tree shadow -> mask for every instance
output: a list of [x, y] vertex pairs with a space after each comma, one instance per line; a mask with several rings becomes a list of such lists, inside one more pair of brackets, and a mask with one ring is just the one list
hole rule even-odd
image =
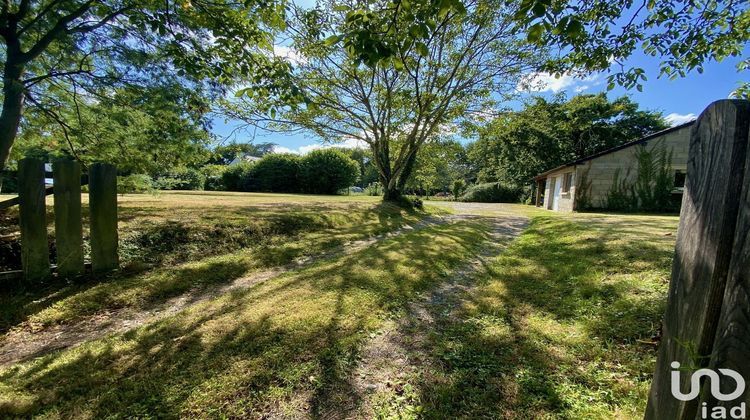
[[[26, 364], [14, 366], [0, 372], [0, 381], [10, 394], [0, 401], [0, 411], [8, 415], [29, 415], [55, 412], [94, 417], [120, 416], [131, 417], [228, 417], [297, 416], [301, 414], [327, 418], [345, 416], [356, 411], [361, 398], [353, 388], [351, 375], [358, 362], [358, 353], [369, 332], [378, 326], [379, 318], [390, 311], [400, 309], [416, 296], [444, 280], [448, 270], [465, 259], [468, 252], [476, 248], [483, 227], [478, 221], [436, 226], [398, 236], [353, 254], [318, 262], [305, 269], [241, 291], [236, 291], [141, 328], [84, 344], [76, 349], [52, 353]], [[213, 274], [215, 267], [201, 272], [183, 273], [187, 279]]]
[[[110, 276], [85, 276], [71, 281], [54, 277], [45, 282], [0, 288], [0, 332], [5, 332], [55, 304], [72, 298], [76, 301], [71, 310], [86, 309], [78, 315], [85, 316], [110, 305], [123, 306], [124, 302], [118, 300], [118, 296], [131, 290], [140, 293], [139, 299], [144, 305], [149, 306], [189, 290], [203, 291], [216, 284], [231, 282], [249, 270], [284, 266], [304, 256], [313, 257], [355, 238], [373, 236], [399, 228], [406, 222], [405, 212], [394, 206], [385, 204], [369, 205], [364, 209], [359, 208], [356, 213], [327, 214], [323, 211], [332, 207], [321, 205], [296, 208], [284, 207], [284, 211], [242, 207], [223, 208], [203, 214], [201, 223], [188, 223], [175, 220], [148, 220], [155, 215], [164, 216], [164, 211], [148, 208], [128, 208], [120, 213], [121, 222], [125, 219], [130, 221], [128, 229], [121, 233], [120, 250], [123, 270]], [[194, 268], [184, 266], [185, 261], [193, 261], [197, 264], [212, 264], [209, 257], [232, 253], [238, 264], [231, 270], [216, 270], [199, 276]], [[358, 225], [353, 220], [369, 220], [368, 224]], [[425, 213], [413, 213], [412, 218], [421, 217]], [[223, 216], [212, 220], [210, 214]], [[342, 223], [348, 227], [339, 228]], [[138, 292], [145, 287], [145, 293]]]
[[[412, 315], [404, 334], [422, 334], [429, 338], [421, 352], [430, 356], [428, 372], [413, 379], [426, 418], [477, 417], [508, 418], [568, 417], [583, 404], [595, 405], [603, 416], [611, 415], [625, 399], [638, 397], [617, 394], [616, 389], [632, 390], [632, 384], [604, 381], [593, 373], [601, 363], [621, 364], [628, 372], [639, 372], [632, 382], [647, 380], [651, 373], [648, 361], [654, 357], [654, 348], [637, 343], [637, 339], [649, 339], [657, 330], [666, 299], [666, 280], [672, 256], [674, 236], [660, 244], [661, 230], [671, 230], [662, 223], [647, 227], [659, 231], [648, 235], [651, 243], [642, 241], [642, 231], [633, 236], [629, 231], [637, 228], [627, 222], [593, 221], [585, 225], [556, 218], [537, 218], [518, 240], [492, 263], [483, 266], [484, 273], [477, 278], [479, 285], [473, 292], [463, 295], [456, 311], [446, 318], [445, 307], [432, 306], [432, 317], [438, 320], [437, 325], [420, 324], [418, 317]], [[652, 272], [655, 279], [627, 278], [622, 275]], [[576, 396], [594, 399], [590, 401], [575, 401]]]

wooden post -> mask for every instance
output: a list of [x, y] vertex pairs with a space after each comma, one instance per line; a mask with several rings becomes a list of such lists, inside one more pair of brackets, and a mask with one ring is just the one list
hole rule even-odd
[[[671, 394], [672, 362], [678, 362], [683, 370], [680, 374], [680, 388], [683, 393], [689, 392], [691, 375], [695, 370], [706, 367], [735, 369], [750, 381], [750, 315], [748, 263], [750, 222], [750, 202], [748, 198], [750, 159], [748, 152], [750, 127], [750, 101], [722, 100], [713, 103], [703, 112], [692, 129], [685, 187], [668, 299], [657, 363], [646, 413], [646, 419], [687, 419], [700, 418], [701, 401], [714, 401], [709, 392], [710, 380], [703, 381], [701, 397], [688, 401], [680, 401]], [[734, 381], [724, 377], [720, 387], [734, 389]], [[726, 405], [732, 405], [749, 398], [747, 389], [745, 395]]]
[[119, 265], [118, 254], [117, 209], [117, 183], [115, 166], [103, 163], [96, 163], [91, 166], [89, 176], [89, 190], [91, 255], [92, 263], [92, 271], [100, 273], [117, 269]]
[[59, 159], [53, 162], [55, 230], [57, 257], [57, 271], [59, 276], [67, 278], [79, 276], [84, 273], [84, 264], [82, 242], [81, 199], [81, 171], [79, 162], [69, 159]]
[[18, 176], [19, 188], [19, 220], [21, 235], [22, 263], [24, 278], [31, 281], [42, 280], [50, 276], [49, 248], [47, 236], [45, 194], [45, 170], [43, 161], [36, 159], [20, 159], [19, 164]]

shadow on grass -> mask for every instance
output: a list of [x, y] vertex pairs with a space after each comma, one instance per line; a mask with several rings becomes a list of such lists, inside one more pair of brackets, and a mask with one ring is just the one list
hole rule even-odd
[[[388, 311], [401, 308], [416, 295], [443, 281], [449, 269], [467, 258], [485, 237], [482, 232], [487, 227], [478, 221], [432, 227], [404, 234], [343, 258], [319, 262], [300, 272], [260, 284], [249, 290], [234, 292], [161, 321], [121, 335], [84, 344], [80, 348], [50, 354], [27, 364], [13, 366], [0, 373], [0, 412], [10, 415], [58, 413], [63, 416], [100, 418], [114, 415], [125, 417], [228, 417], [297, 416], [303, 413], [319, 418], [339, 418], [355, 412], [361, 400], [351, 384], [360, 346]], [[212, 275], [208, 267], [203, 273], [185, 273], [185, 277]]]
[[[71, 282], [54, 278], [47, 282], [0, 290], [0, 332], [4, 332], [43, 311], [56, 305], [51, 322], [65, 322], [110, 307], [151, 305], [190, 290], [199, 292], [214, 284], [231, 282], [249, 270], [282, 266], [304, 255], [313, 255], [355, 239], [372, 236], [399, 228], [409, 220], [421, 217], [422, 213], [407, 213], [392, 205], [382, 204], [357, 208], [352, 211], [324, 212], [309, 207], [291, 211], [287, 205], [283, 211], [263, 212], [242, 207], [233, 207], [217, 210], [217, 214], [232, 216], [215, 219], [204, 218], [190, 224], [172, 220], [144, 220], [128, 227], [121, 235], [120, 253], [124, 268], [119, 274], [108, 277], [86, 277]], [[139, 220], [158, 214], [163, 218], [170, 209], [128, 209], [120, 214], [126, 218], [136, 215]], [[201, 269], [202, 265], [212, 267], [229, 264], [231, 269]], [[184, 261], [196, 261], [193, 265], [184, 266]], [[220, 254], [227, 254], [227, 261], [221, 261]]]
[[638, 339], [648, 339], [656, 333], [666, 300], [667, 280], [675, 237], [664, 235], [676, 228], [676, 222], [646, 223], [642, 230], [636, 222], [609, 220], [577, 223], [555, 218], [540, 217], [535, 220], [527, 231], [491, 265], [478, 288], [466, 300], [457, 317], [446, 318], [441, 307], [434, 307], [433, 317], [441, 320], [437, 328], [412, 322], [404, 333], [430, 336], [427, 347], [433, 369], [412, 380], [419, 390], [424, 418], [480, 417], [491, 418], [535, 418], [546, 417], [573, 418], [614, 417], [618, 413], [639, 416], [644, 406], [655, 355], [652, 347], [637, 343]]

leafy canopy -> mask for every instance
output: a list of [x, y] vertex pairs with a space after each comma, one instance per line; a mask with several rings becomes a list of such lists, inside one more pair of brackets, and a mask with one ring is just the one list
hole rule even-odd
[[[313, 133], [329, 142], [356, 140], [369, 147], [381, 182], [385, 189], [385, 199], [395, 199], [401, 194], [414, 169], [418, 151], [442, 132], [476, 118], [495, 103], [513, 92], [523, 74], [537, 67], [544, 53], [525, 42], [511, 20], [513, 10], [501, 0], [474, 0], [463, 3], [464, 11], [448, 10], [437, 15], [434, 30], [426, 41], [394, 43], [396, 54], [374, 66], [365, 65], [365, 59], [356, 60], [356, 51], [331, 41], [330, 35], [350, 30], [347, 18], [353, 10], [364, 9], [376, 11], [377, 19], [364, 18], [376, 33], [387, 33], [393, 28], [411, 27], [413, 20], [382, 1], [324, 2], [311, 10], [295, 9], [286, 34], [301, 57], [294, 67], [293, 77], [305, 101], [291, 108], [274, 96], [243, 98], [226, 106], [231, 116], [268, 128], [289, 131], [302, 130]], [[267, 110], [279, 109], [278, 114]]]
[[610, 101], [605, 94], [575, 96], [569, 100], [561, 93], [550, 100], [540, 97], [531, 98], [520, 111], [506, 113], [495, 119], [480, 131], [479, 140], [469, 146], [469, 160], [478, 169], [478, 182], [493, 182], [500, 181], [515, 185], [527, 185], [533, 176], [567, 162], [593, 154], [639, 138], [648, 134], [668, 127], [660, 113], [641, 110], [638, 105], [625, 96]]
[[[260, 90], [271, 90], [280, 96], [290, 85], [283, 82], [289, 71], [289, 63], [272, 57], [273, 33], [284, 28], [285, 5], [283, 0], [251, 0], [240, 2], [228, 0], [17, 0], [3, 2], [0, 11], [0, 62], [4, 73], [3, 86], [4, 101], [0, 120], [0, 164], [4, 166], [17, 136], [19, 125], [26, 116], [25, 107], [31, 107], [68, 131], [77, 131], [88, 113], [96, 113], [100, 102], [110, 102], [111, 106], [140, 108], [141, 102], [113, 101], [112, 97], [123, 97], [123, 91], [139, 90], [138, 97], [164, 96], [163, 90], [183, 85], [187, 90], [177, 88], [202, 106], [221, 95], [240, 78]], [[188, 114], [194, 104], [179, 100], [174, 103], [185, 106]], [[77, 138], [67, 143], [88, 141], [74, 133], [67, 134]], [[202, 116], [190, 118], [190, 126], [201, 122]], [[159, 148], [163, 143], [155, 142], [149, 148]], [[118, 118], [110, 118], [108, 123], [118, 123]], [[120, 147], [127, 148], [130, 143], [121, 143]], [[22, 129], [29, 129], [30, 124], [23, 124]], [[131, 129], [118, 126], [117, 131]], [[70, 146], [69, 154], [77, 154]]]
[[[659, 76], [666, 76], [670, 78], [683, 77], [692, 70], [702, 73], [704, 64], [711, 61], [719, 62], [729, 57], [742, 57], [750, 37], [750, 9], [745, 1], [646, 0], [642, 1], [624, 0], [522, 0], [515, 18], [526, 27], [529, 40], [539, 45], [552, 46], [564, 52], [560, 59], [547, 62], [547, 69], [558, 73], [577, 70], [592, 71], [609, 70], [614, 64], [616, 69], [609, 77], [610, 89], [619, 84], [627, 88], [635, 87], [641, 90], [643, 81], [647, 80], [645, 70], [636, 66], [627, 67], [625, 61], [639, 51], [661, 60]], [[738, 70], [746, 70], [750, 64], [750, 59], [746, 58], [738, 64]]]

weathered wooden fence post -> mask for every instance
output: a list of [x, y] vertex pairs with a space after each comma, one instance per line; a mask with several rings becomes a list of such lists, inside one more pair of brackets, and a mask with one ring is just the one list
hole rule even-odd
[[[738, 372], [750, 382], [750, 241], [750, 128], [750, 101], [722, 100], [713, 103], [703, 112], [694, 126], [691, 135], [687, 175], [668, 299], [657, 363], [646, 412], [645, 419], [689, 419], [702, 418], [702, 403], [706, 402], [709, 416], [713, 407], [720, 405], [727, 407], [750, 401], [750, 390], [746, 389], [743, 395], [732, 401], [718, 402], [710, 393], [711, 379], [703, 380], [700, 396], [686, 401], [676, 398], [671, 391], [673, 362], [680, 363], [680, 391], [687, 394], [691, 387], [691, 374], [699, 368], [728, 368]], [[727, 394], [736, 388], [734, 380], [720, 374], [722, 391]]]
[[44, 161], [26, 158], [19, 161], [18, 175], [19, 189], [19, 220], [21, 235], [22, 263], [24, 278], [33, 281], [45, 279], [50, 276], [50, 267], [46, 220], [45, 191], [45, 174]]
[[118, 255], [117, 208], [117, 182], [115, 166], [103, 163], [96, 163], [91, 166], [89, 173], [90, 236], [91, 248], [92, 271], [100, 273], [117, 269], [119, 264]]
[[57, 272], [60, 277], [78, 277], [84, 273], [84, 265], [82, 241], [81, 202], [81, 171], [79, 162], [70, 159], [59, 159], [53, 162], [55, 233], [57, 256]]

